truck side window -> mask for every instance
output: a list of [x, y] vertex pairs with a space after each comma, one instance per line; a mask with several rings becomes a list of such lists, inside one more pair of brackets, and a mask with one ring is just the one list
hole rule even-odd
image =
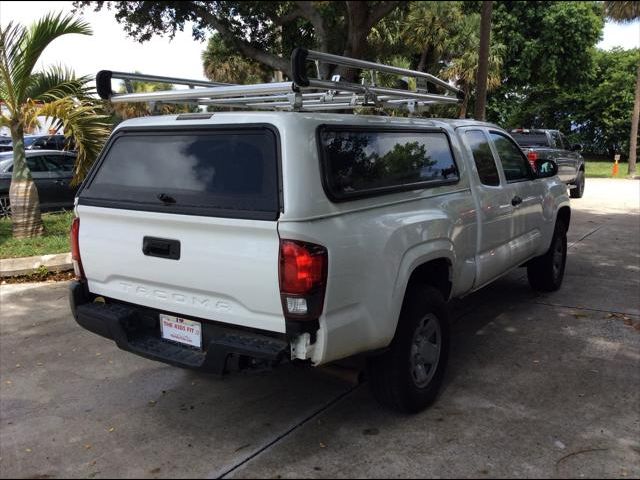
[[550, 134], [554, 144], [555, 144], [555, 148], [559, 149], [563, 149], [565, 148], [563, 144], [562, 136], [559, 132], [555, 132], [551, 131]]
[[353, 128], [325, 127], [320, 130], [321, 153], [327, 188], [330, 198], [340, 200], [355, 196], [376, 195], [402, 190], [425, 188], [450, 183], [456, 183], [459, 179], [458, 171], [447, 136], [442, 131], [414, 131], [401, 129]]
[[570, 150], [570, 145], [565, 136], [561, 133], [559, 135], [561, 144], [563, 149], [566, 150]]
[[496, 164], [487, 139], [483, 132], [479, 130], [473, 130], [465, 132], [466, 141], [472, 152], [473, 156], [480, 180], [484, 185], [493, 186], [499, 186], [500, 180]]
[[490, 135], [500, 158], [507, 182], [527, 180], [532, 178], [532, 171], [528, 161], [518, 146], [506, 136], [496, 132], [491, 132]]

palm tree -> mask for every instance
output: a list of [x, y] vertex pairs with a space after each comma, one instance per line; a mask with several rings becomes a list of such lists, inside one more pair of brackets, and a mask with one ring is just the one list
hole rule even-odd
[[5, 27], [0, 27], [0, 100], [6, 107], [7, 114], [0, 114], [0, 126], [6, 126], [10, 130], [14, 148], [13, 168], [10, 192], [13, 233], [14, 237], [29, 237], [41, 235], [44, 231], [41, 219], [38, 193], [26, 162], [24, 142], [24, 134], [38, 125], [38, 117], [47, 117], [53, 119], [55, 128], [64, 128], [65, 135], [74, 139], [78, 152], [75, 174], [76, 182], [80, 179], [98, 154], [109, 131], [105, 116], [98, 115], [93, 103], [89, 98], [88, 77], [75, 78], [74, 72], [56, 65], [34, 73], [35, 65], [46, 47], [55, 39], [66, 34], [90, 35], [91, 31], [87, 23], [74, 19], [71, 15], [49, 14], [28, 28], [12, 22]]
[[429, 1], [425, 2], [413, 2], [404, 22], [403, 42], [421, 52], [417, 69], [421, 71], [427, 71], [439, 60], [448, 58], [448, 52], [452, 51], [452, 44], [455, 40], [458, 30], [458, 26], [464, 18], [459, 2], [449, 1], [440, 1], [436, 2]]
[[[460, 43], [455, 46], [456, 56], [441, 73], [444, 78], [455, 81], [460, 89], [466, 94], [460, 108], [459, 117], [466, 118], [469, 99], [476, 85], [479, 60], [479, 51], [480, 41], [479, 32], [480, 16], [476, 14], [465, 17], [461, 27], [461, 32], [458, 38]], [[487, 86], [487, 91], [497, 88], [501, 82], [500, 72], [506, 48], [501, 44], [494, 43], [489, 47]]]
[[491, 18], [493, 2], [489, 0], [483, 0], [482, 5], [480, 31], [479, 56], [476, 86], [477, 86], [476, 99], [475, 118], [479, 120], [485, 120], [487, 85], [488, 68], [490, 49]]
[[[622, 23], [630, 23], [640, 18], [640, 1], [604, 1], [604, 11], [606, 16], [615, 22]], [[630, 146], [628, 162], [628, 176], [635, 176], [636, 170], [638, 131], [640, 116], [640, 62], [637, 67], [637, 76], [636, 81], [634, 106], [632, 116], [632, 120], [630, 140]]]

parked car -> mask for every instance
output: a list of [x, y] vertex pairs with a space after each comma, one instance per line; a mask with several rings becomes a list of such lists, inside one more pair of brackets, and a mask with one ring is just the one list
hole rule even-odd
[[[65, 135], [24, 135], [25, 150], [74, 150], [75, 146], [71, 140], [65, 139]], [[9, 136], [9, 141], [5, 143], [0, 142], [0, 152], [13, 151], [13, 144], [11, 139]]]
[[559, 130], [539, 129], [515, 129], [511, 131], [513, 137], [523, 149], [531, 162], [540, 159], [549, 159], [558, 164], [558, 177], [570, 186], [571, 198], [580, 198], [584, 195], [585, 183], [585, 163], [581, 154], [582, 146], [578, 144], [571, 145], [563, 134]]
[[[65, 208], [69, 209], [73, 207], [75, 194], [78, 188], [70, 185], [73, 175], [76, 153], [53, 150], [26, 150], [27, 164], [37, 188], [41, 209], [45, 211]], [[0, 156], [0, 216], [4, 217], [10, 215], [10, 208], [9, 191], [13, 166], [13, 152], [2, 152]]]

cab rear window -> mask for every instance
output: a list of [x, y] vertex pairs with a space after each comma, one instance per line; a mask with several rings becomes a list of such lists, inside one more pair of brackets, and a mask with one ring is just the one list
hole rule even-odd
[[512, 133], [511, 136], [520, 146], [525, 147], [549, 147], [549, 141], [545, 133]]
[[80, 203], [110, 207], [187, 214], [268, 220], [275, 220], [279, 212], [277, 136], [270, 128], [248, 128], [232, 130], [208, 130], [200, 132], [157, 132], [129, 131], [115, 137], [98, 166], [79, 196]]

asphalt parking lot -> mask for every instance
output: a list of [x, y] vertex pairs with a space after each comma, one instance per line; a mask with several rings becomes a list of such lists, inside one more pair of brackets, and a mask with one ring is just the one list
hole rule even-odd
[[600, 477], [609, 478], [640, 477], [640, 181], [589, 179], [584, 199], [572, 200], [573, 215], [569, 238], [569, 257], [563, 289], [553, 294], [537, 294], [529, 289], [525, 270], [518, 270], [484, 290], [453, 304], [452, 354], [444, 390], [434, 407], [416, 416], [396, 415], [377, 406], [366, 386], [317, 370], [286, 366], [271, 372], [241, 374], [220, 379], [155, 363], [118, 350], [114, 344], [82, 330], [71, 318], [67, 303], [67, 283], [0, 286], [0, 474], [1, 478], [111, 477], [257, 477], [280, 478], [317, 477]]

